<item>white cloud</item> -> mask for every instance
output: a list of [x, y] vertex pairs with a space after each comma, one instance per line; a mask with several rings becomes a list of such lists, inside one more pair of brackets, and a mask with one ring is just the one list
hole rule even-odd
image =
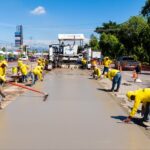
[[31, 14], [35, 15], [39, 15], [46, 14], [46, 11], [44, 7], [43, 6], [40, 6], [36, 7], [33, 11], [32, 9]]

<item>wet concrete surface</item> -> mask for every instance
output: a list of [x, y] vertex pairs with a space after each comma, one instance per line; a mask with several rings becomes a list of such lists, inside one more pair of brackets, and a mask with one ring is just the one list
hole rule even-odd
[[56, 70], [46, 75], [44, 83], [39, 83], [37, 89], [42, 90], [49, 93], [49, 96], [46, 102], [43, 102], [43, 96], [35, 94], [31, 92], [25, 93], [5, 109], [0, 112], [0, 150], [80, 150], [119, 149], [150, 149], [150, 140], [138, 126], [134, 124], [124, 124], [119, 121], [127, 116], [121, 107], [119, 107], [112, 97], [105, 92], [98, 90], [99, 86], [93, 80], [89, 79], [89, 76], [82, 71], [78, 70]]

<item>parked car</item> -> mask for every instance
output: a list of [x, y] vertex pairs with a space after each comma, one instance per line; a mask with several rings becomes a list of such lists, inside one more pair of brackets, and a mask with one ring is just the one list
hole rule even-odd
[[139, 65], [139, 62], [135, 60], [132, 56], [121, 56], [123, 57], [119, 57], [115, 62], [115, 68], [119, 69], [117, 68], [121, 67], [122, 69], [123, 70], [134, 70], [137, 65]]
[[32, 56], [32, 58], [31, 56], [29, 60], [32, 62], [34, 62], [38, 59], [36, 57]]
[[8, 62], [18, 61], [16, 60], [18, 59], [17, 56], [7, 56], [9, 57], [4, 58], [8, 60]]
[[24, 56], [20, 58], [19, 59], [19, 60], [26, 61], [28, 60], [28, 56]]

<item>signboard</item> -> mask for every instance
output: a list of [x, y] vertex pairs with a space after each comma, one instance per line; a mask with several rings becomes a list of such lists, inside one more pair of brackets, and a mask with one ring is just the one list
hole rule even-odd
[[58, 36], [58, 40], [84, 40], [85, 39], [84, 34], [59, 34]]

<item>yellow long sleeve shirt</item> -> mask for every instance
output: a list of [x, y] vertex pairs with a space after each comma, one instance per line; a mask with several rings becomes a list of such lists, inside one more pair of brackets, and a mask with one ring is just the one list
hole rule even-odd
[[42, 71], [41, 67], [38, 66], [34, 68], [33, 73], [38, 76], [38, 79], [42, 81], [43, 80]]
[[111, 80], [115, 77], [118, 72], [119, 74], [119, 70], [114, 69], [110, 70], [107, 74], [107, 77]]
[[101, 76], [101, 72], [99, 68], [95, 68], [94, 70], [94, 74], [96, 74], [99, 78]]
[[104, 65], [105, 67], [109, 67], [112, 62], [111, 60], [104, 60]]
[[0, 79], [5, 82], [6, 80], [6, 68], [4, 68], [0, 67]]
[[146, 88], [144, 89], [140, 89], [135, 91], [135, 98], [134, 105], [130, 114], [131, 117], [133, 117], [136, 113], [140, 105], [140, 103], [143, 103], [150, 102], [150, 88]]

